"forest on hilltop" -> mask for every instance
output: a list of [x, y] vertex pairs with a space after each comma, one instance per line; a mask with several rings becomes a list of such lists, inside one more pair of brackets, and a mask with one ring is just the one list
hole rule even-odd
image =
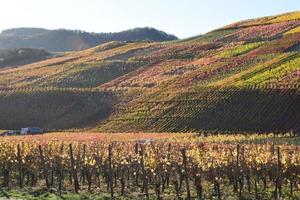
[[5, 49], [25, 48], [29, 48], [44, 49], [48, 51], [74, 51], [81, 50], [93, 47], [107, 42], [116, 41], [139, 41], [146, 40], [159, 42], [166, 41], [174, 40], [178, 39], [176, 36], [168, 34], [162, 31], [157, 30], [153, 28], [146, 27], [144, 28], [137, 28], [115, 33], [91, 33], [83, 31], [77, 30], [65, 30], [67, 29], [50, 30], [38, 28], [19, 28], [4, 30], [0, 35], [0, 48]]

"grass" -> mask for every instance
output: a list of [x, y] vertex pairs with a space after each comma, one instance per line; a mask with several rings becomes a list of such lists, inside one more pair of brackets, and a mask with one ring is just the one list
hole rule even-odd
[[[107, 194], [91, 194], [85, 193], [81, 194], [77, 194], [69, 192], [64, 192], [61, 194], [56, 193], [58, 192], [52, 191], [42, 190], [36, 189], [38, 190], [30, 189], [24, 189], [20, 190], [0, 190], [0, 199], [25, 200], [107, 200], [111, 197]], [[117, 198], [116, 199], [124, 200], [127, 198]]]
[[[111, 199], [109, 193], [104, 192], [98, 193], [99, 192], [89, 193], [82, 191], [78, 194], [68, 191], [63, 192], [60, 194], [54, 190], [47, 191], [46, 189], [33, 188], [14, 190], [0, 189], [0, 199], [25, 200], [107, 200]], [[253, 190], [249, 192], [246, 187], [240, 197], [232, 192], [232, 188], [228, 186], [221, 186], [221, 194], [223, 199], [230, 200], [251, 200], [255, 198], [255, 193]], [[274, 198], [274, 192], [275, 188], [269, 187], [265, 191], [261, 184], [258, 188], [258, 195], [259, 199], [264, 200], [268, 200]], [[122, 196], [117, 195], [113, 198], [116, 200], [136, 200], [147, 199], [144, 195], [139, 192], [135, 192]], [[217, 199], [217, 194], [213, 192], [213, 186], [207, 182], [203, 182], [203, 190], [205, 199], [212, 200]], [[282, 199], [294, 200], [298, 200], [300, 196], [300, 191], [295, 191], [293, 196], [289, 194], [289, 188], [285, 186], [282, 190]], [[168, 188], [162, 196], [166, 200], [176, 199], [175, 192], [174, 194], [173, 188]], [[154, 200], [157, 199], [155, 193], [150, 193], [150, 200]], [[181, 197], [184, 198], [186, 195], [185, 191], [180, 193]], [[192, 196], [196, 196], [196, 191], [191, 191]]]

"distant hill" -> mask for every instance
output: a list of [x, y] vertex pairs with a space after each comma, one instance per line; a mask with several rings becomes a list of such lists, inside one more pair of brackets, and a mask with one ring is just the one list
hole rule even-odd
[[12, 67], [16, 66], [23, 65], [31, 63], [38, 61], [43, 60], [50, 57], [52, 55], [46, 51], [41, 49], [21, 48], [19, 49], [0, 49], [0, 68], [8, 66]]
[[28, 48], [33, 48], [44, 49], [50, 51], [66, 51], [81, 50], [93, 47], [107, 42], [114, 41], [137, 41], [146, 40], [160, 42], [165, 41], [176, 40], [177, 38], [176, 36], [168, 34], [162, 31], [157, 30], [153, 28], [145, 27], [147, 28], [137, 28], [116, 33], [90, 33], [82, 31], [61, 29], [55, 30], [50, 30], [38, 28], [19, 28], [4, 30], [0, 35], [0, 49]]

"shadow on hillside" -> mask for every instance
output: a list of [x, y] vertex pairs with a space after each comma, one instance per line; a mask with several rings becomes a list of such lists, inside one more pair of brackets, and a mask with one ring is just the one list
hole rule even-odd
[[97, 92], [69, 90], [53, 90], [49, 91], [45, 90], [46, 91], [26, 91], [4, 92], [0, 93], [0, 129], [9, 129], [16, 130], [25, 127], [37, 126], [47, 130], [51, 130], [75, 128], [79, 128], [89, 126], [99, 122], [108, 117], [112, 111], [112, 107], [116, 100], [116, 97], [112, 94], [108, 92]]
[[[245, 89], [241, 90], [231, 88], [230, 90], [214, 90], [212, 89], [208, 92], [199, 91], [197, 103], [187, 107], [180, 104], [176, 104], [166, 112], [165, 111], [164, 119], [159, 119], [151, 125], [157, 126], [160, 124], [165, 124], [163, 129], [160, 131], [182, 131], [186, 132], [191, 131], [207, 131], [230, 132], [235, 133], [246, 132], [250, 133], [255, 132], [263, 133], [268, 132], [279, 133], [292, 131], [295, 133], [299, 134], [300, 130], [300, 94], [295, 90], [287, 89], [289, 90], [260, 89], [255, 90]], [[184, 115], [180, 114], [180, 110], [184, 110], [188, 110]], [[192, 96], [184, 95], [183, 99], [190, 99]], [[194, 93], [192, 97], [196, 97]], [[179, 115], [180, 117], [175, 117]]]
[[225, 100], [214, 102], [212, 103], [211, 107], [198, 112], [193, 112], [193, 119], [187, 122], [190, 130], [204, 130], [211, 131], [215, 130], [227, 132], [275, 132], [287, 132], [292, 131], [295, 133], [299, 134], [300, 130], [300, 94], [295, 90], [272, 90], [268, 89], [260, 90], [248, 90], [245, 89], [241, 90], [225, 91], [216, 93], [216, 98], [227, 97]]

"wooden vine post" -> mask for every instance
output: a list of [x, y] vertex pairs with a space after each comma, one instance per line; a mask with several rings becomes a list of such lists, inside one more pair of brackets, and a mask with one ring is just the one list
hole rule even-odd
[[281, 162], [280, 147], [278, 147], [277, 150], [277, 158], [276, 173], [276, 199], [279, 200], [280, 200], [281, 196]]
[[142, 177], [143, 181], [142, 188], [142, 193], [146, 192], [145, 193], [146, 197], [147, 200], [149, 199], [149, 187], [148, 189], [149, 179], [147, 173], [145, 169], [144, 160], [145, 146], [141, 145], [140, 146], [140, 153], [139, 151], [140, 157], [140, 164], [142, 172]]
[[83, 147], [83, 152], [82, 159], [81, 163], [84, 167], [81, 173], [81, 175], [82, 183], [85, 184], [86, 174], [87, 176], [87, 170], [85, 165], [86, 155], [86, 144], [84, 144]]
[[74, 156], [73, 151], [72, 144], [69, 144], [70, 155], [71, 167], [73, 177], [74, 181], [75, 192], [78, 193], [80, 188], [79, 187], [79, 183], [77, 175], [77, 170], [75, 164]]
[[[137, 167], [136, 166], [135, 173], [135, 179], [134, 186], [137, 186], [135, 187], [139, 186], [139, 171], [138, 173], [139, 168]], [[135, 143], [135, 153], [138, 157], [139, 153], [139, 144], [137, 143]]]
[[38, 146], [40, 157], [42, 167], [45, 180], [46, 184], [46, 186], [49, 190], [50, 187], [48, 179], [48, 173], [45, 163], [45, 161], [41, 145]]
[[[240, 170], [239, 166], [240, 160], [239, 161], [240, 157], [240, 146], [241, 145], [237, 144], [237, 150], [236, 148], [237, 153], [236, 160], [236, 168], [235, 181], [234, 190], [236, 193], [238, 189], [238, 185], [240, 177]], [[241, 196], [240, 192], [239, 194], [239, 198]]]
[[[171, 160], [171, 150], [172, 146], [170, 142], [168, 145], [168, 150], [167, 159], [169, 163]], [[166, 176], [166, 183], [167, 187], [169, 187], [170, 181], [170, 167], [168, 167], [168, 170]]]
[[18, 176], [19, 174], [18, 178], [19, 186], [21, 188], [23, 188], [23, 184], [22, 169], [22, 164], [21, 151], [20, 144], [18, 144], [17, 147], [17, 153], [18, 169], [18, 174], [19, 172]]
[[[63, 184], [63, 172], [62, 159], [59, 157], [57, 161], [58, 168], [59, 188], [59, 193], [61, 197], [61, 195]], [[60, 154], [63, 155], [64, 148], [64, 144], [62, 144], [60, 148]]]
[[190, 188], [189, 183], [188, 171], [187, 162], [186, 149], [182, 149], [183, 165], [184, 165], [185, 177], [186, 186], [187, 194], [187, 200], [191, 200]]
[[113, 183], [113, 176], [112, 161], [112, 145], [109, 145], [108, 151], [109, 163], [109, 182], [110, 190], [111, 198], [115, 197], [114, 196]]

